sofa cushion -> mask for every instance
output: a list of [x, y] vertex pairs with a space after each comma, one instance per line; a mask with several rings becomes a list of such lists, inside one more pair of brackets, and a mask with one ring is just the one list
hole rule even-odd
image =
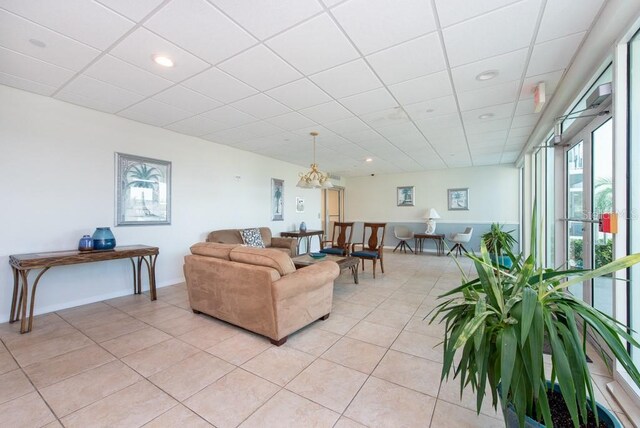
[[230, 260], [238, 262], [261, 266], [266, 266], [276, 269], [280, 275], [286, 275], [296, 271], [296, 269], [293, 262], [289, 256], [284, 252], [272, 249], [266, 249], [239, 246], [232, 249], [229, 255]]
[[200, 242], [192, 245], [190, 249], [192, 254], [217, 258], [227, 260], [231, 260], [229, 256], [230, 251], [234, 248], [239, 246], [241, 244], [223, 244], [211, 242]]
[[262, 239], [259, 228], [252, 228], [250, 229], [244, 229], [240, 230], [240, 231], [244, 244], [250, 247], [265, 248], [265, 245]]

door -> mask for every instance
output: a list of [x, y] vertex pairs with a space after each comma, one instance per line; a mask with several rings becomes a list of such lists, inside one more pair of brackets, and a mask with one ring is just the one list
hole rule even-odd
[[[566, 268], [591, 269], [599, 267], [612, 260], [612, 236], [598, 231], [598, 219], [600, 214], [613, 211], [613, 131], [611, 115], [598, 116], [590, 122], [572, 138], [566, 150], [564, 166], [565, 172], [565, 217], [562, 223], [564, 227]], [[611, 277], [602, 277], [568, 288], [571, 293], [609, 315], [613, 315], [613, 289]]]

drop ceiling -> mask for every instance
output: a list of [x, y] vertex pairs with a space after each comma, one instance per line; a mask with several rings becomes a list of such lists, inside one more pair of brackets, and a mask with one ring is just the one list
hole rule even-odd
[[[602, 7], [603, 0], [211, 0], [64, 0], [0, 0], [0, 83], [181, 133], [305, 166], [312, 160], [310, 131], [318, 130], [317, 160], [323, 170], [343, 176], [408, 172], [479, 165], [510, 164], [516, 160], [541, 115], [534, 112], [533, 87], [543, 81], [550, 99]], [[175, 67], [164, 68], [151, 61], [158, 53], [172, 58]], [[483, 82], [476, 77], [485, 71], [497, 71], [497, 77]]]

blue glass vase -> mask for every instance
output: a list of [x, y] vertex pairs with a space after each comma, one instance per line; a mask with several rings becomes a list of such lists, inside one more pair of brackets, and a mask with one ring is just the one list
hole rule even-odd
[[305, 222], [304, 221], [302, 222], [301, 223], [299, 227], [299, 231], [301, 232], [305, 232], [307, 231], [307, 227]]
[[78, 249], [80, 251], [88, 251], [93, 250], [93, 240], [91, 236], [89, 235], [83, 235], [79, 242]]
[[115, 238], [109, 227], [98, 227], [94, 233], [92, 237], [93, 241], [93, 250], [109, 250], [115, 248], [116, 244]]

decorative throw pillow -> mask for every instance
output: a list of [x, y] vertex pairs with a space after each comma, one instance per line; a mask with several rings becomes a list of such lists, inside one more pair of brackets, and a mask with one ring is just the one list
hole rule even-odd
[[259, 228], [253, 228], [251, 229], [243, 229], [240, 231], [244, 244], [251, 247], [265, 248], [265, 246], [261, 236]]

